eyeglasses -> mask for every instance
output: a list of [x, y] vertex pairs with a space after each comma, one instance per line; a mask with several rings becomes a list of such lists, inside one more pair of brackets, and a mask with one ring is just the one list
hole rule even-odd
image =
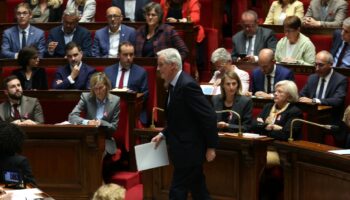
[[244, 28], [252, 28], [256, 26], [256, 24], [242, 24], [240, 25]]
[[122, 17], [122, 15], [107, 15], [108, 20], [109, 19], [114, 19], [112, 18], [118, 19]]
[[17, 16], [19, 17], [24, 16], [24, 17], [30, 14], [28, 13], [30, 12], [17, 12], [16, 15]]
[[320, 68], [324, 67], [327, 63], [317, 63], [316, 61], [315, 66], [316, 67], [320, 67]]

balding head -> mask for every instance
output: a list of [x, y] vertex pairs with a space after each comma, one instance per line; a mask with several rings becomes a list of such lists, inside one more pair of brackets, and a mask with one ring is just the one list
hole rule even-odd
[[328, 75], [330, 72], [332, 68], [333, 62], [333, 56], [327, 51], [321, 51], [316, 54], [315, 65], [315, 71], [320, 77], [324, 77]]
[[260, 68], [264, 74], [270, 74], [273, 70], [273, 69], [275, 62], [274, 58], [274, 54], [273, 50], [269, 49], [265, 48], [267, 49], [262, 49], [259, 53], [259, 58], [258, 63], [260, 67]]
[[118, 30], [123, 19], [122, 13], [120, 9], [118, 7], [112, 6], [113, 7], [109, 7], [106, 11], [106, 16], [109, 26], [109, 27], [112, 32], [116, 32]]

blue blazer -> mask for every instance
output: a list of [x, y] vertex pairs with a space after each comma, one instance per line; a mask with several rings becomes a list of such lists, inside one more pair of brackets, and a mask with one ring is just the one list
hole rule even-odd
[[[254, 70], [252, 74], [252, 79], [251, 90], [253, 93], [253, 94], [258, 91], [265, 91], [264, 87], [265, 75], [265, 74], [258, 68]], [[274, 85], [278, 82], [282, 80], [290, 80], [294, 81], [294, 75], [292, 71], [280, 65], [276, 64], [276, 68], [274, 80]]]
[[[108, 26], [105, 27], [100, 29], [95, 32], [95, 36], [93, 45], [92, 50], [92, 56], [95, 57], [108, 57], [110, 47], [109, 40], [109, 30]], [[130, 42], [134, 45], [135, 45], [136, 36], [136, 32], [134, 28], [121, 24], [121, 29], [120, 38], [119, 42], [129, 41]]]
[[[82, 64], [79, 75], [78, 76], [75, 80], [75, 84], [71, 84], [68, 79], [68, 77], [71, 73], [71, 69], [69, 64], [68, 64], [57, 69], [56, 73], [55, 74], [55, 78], [53, 81], [52, 85], [52, 89], [69, 89], [86, 90], [90, 89], [90, 78], [92, 74], [96, 72], [95, 68], [89, 66], [83, 63]], [[61, 80], [64, 81], [60, 84], [55, 83], [57, 80]]]
[[[47, 45], [48, 46], [49, 43], [53, 41], [58, 42], [58, 44], [55, 50], [53, 55], [50, 55], [47, 51], [47, 47], [46, 49], [45, 57], [64, 57], [65, 55], [65, 46], [66, 46], [64, 38], [64, 33], [62, 30], [62, 25], [52, 28], [51, 29], [48, 36]], [[84, 54], [84, 57], [91, 57], [92, 55], [91, 51], [92, 45], [92, 40], [90, 32], [85, 28], [78, 25], [75, 30], [74, 35], [72, 40], [80, 46]]]
[[[5, 30], [3, 34], [1, 50], [2, 56], [5, 58], [15, 58], [15, 54], [19, 52], [21, 48], [20, 43], [19, 33], [19, 29], [17, 25], [16, 25]], [[44, 31], [34, 26], [30, 25], [28, 37], [26, 41], [26, 46], [30, 46], [32, 45], [34, 46], [38, 49], [39, 55], [41, 58], [44, 56], [45, 48], [45, 38]]]
[[[130, 70], [129, 78], [128, 82], [127, 87], [131, 90], [144, 93], [143, 105], [143, 111], [141, 112], [140, 119], [143, 124], [147, 124], [147, 115], [146, 110], [147, 100], [149, 95], [148, 84], [147, 74], [146, 70], [142, 67], [138, 65], [134, 64], [132, 64]], [[107, 76], [110, 80], [112, 84], [112, 88], [118, 87], [117, 86], [116, 80], [118, 73], [119, 67], [119, 63], [106, 67], [104, 71]]]
[[[337, 30], [335, 30], [333, 34], [333, 38], [332, 45], [330, 52], [333, 56], [335, 59], [336, 55], [336, 54], [341, 47], [343, 43], [342, 37], [341, 34], [341, 29]], [[346, 67], [350, 68], [350, 56], [345, 57], [344, 55], [343, 60], [343, 64], [339, 67]]]
[[[148, 3], [152, 1], [150, 0], [136, 0], [135, 11], [135, 15], [134, 17], [135, 21], [145, 21], [145, 19], [143, 13], [143, 7]], [[123, 15], [125, 18], [125, 0], [112, 0], [112, 6], [115, 6], [121, 9]]]

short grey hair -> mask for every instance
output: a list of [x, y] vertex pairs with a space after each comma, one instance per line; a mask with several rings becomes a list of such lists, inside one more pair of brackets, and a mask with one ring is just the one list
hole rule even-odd
[[231, 55], [225, 48], [219, 48], [217, 49], [212, 53], [211, 58], [211, 62], [214, 63], [218, 61], [230, 62], [231, 64], [232, 60]]
[[158, 57], [163, 56], [165, 60], [165, 63], [170, 64], [172, 63], [176, 65], [179, 70], [182, 70], [182, 60], [180, 54], [178, 50], [174, 48], [166, 48], [168, 49], [164, 49], [156, 53]]
[[65, 9], [62, 16], [69, 16], [80, 17], [80, 15], [78, 9], [71, 7], [69, 7]]
[[334, 61], [333, 57], [331, 53], [325, 50], [323, 50], [317, 53], [318, 54], [324, 54], [325, 55], [327, 59], [327, 63], [330, 64], [332, 64]]
[[343, 22], [343, 25], [350, 28], [350, 17], [346, 18]]
[[254, 17], [255, 21], [259, 20], [258, 19], [258, 14], [253, 10], [246, 10], [248, 11], [244, 11], [241, 16], [242, 19], [244, 17], [242, 16], [250, 15]]
[[298, 102], [299, 98], [298, 91], [298, 89], [294, 81], [287, 80], [283, 80], [276, 83], [275, 88], [280, 87], [280, 86], [284, 88], [285, 92], [289, 94], [290, 97], [289, 97], [288, 101], [292, 103]]

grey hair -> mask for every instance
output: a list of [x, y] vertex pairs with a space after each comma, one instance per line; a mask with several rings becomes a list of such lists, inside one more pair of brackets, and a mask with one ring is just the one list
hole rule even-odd
[[347, 118], [349, 118], [350, 116], [350, 105], [345, 109], [343, 118], [343, 122], [347, 123]]
[[218, 61], [230, 62], [231, 64], [232, 60], [231, 55], [225, 48], [219, 48], [217, 49], [212, 53], [211, 58], [211, 62], [214, 63]]
[[165, 60], [165, 63], [170, 64], [172, 63], [176, 65], [179, 70], [182, 70], [182, 60], [180, 54], [177, 49], [173, 48], [168, 48], [157, 52], [157, 55], [158, 57], [163, 56]]
[[292, 103], [298, 102], [299, 98], [298, 91], [298, 89], [294, 81], [287, 80], [283, 80], [276, 83], [275, 88], [280, 87], [280, 86], [284, 88], [286, 93], [288, 93], [290, 97], [289, 97], [288, 101]]
[[256, 22], [257, 19], [258, 21], [258, 14], [253, 10], [248, 10], [244, 12], [243, 12], [241, 16], [244, 17], [242, 16], [250, 15], [254, 17]]
[[343, 22], [343, 25], [347, 27], [350, 27], [350, 17], [346, 18]]
[[160, 4], [155, 2], [150, 2], [144, 6], [143, 9], [144, 15], [146, 19], [147, 14], [153, 10], [154, 8], [154, 10], [157, 15], [159, 24], [162, 22], [164, 13], [163, 14], [163, 10]]
[[318, 54], [324, 54], [327, 58], [327, 62], [330, 64], [332, 64], [334, 61], [333, 57], [331, 53], [325, 50], [323, 50], [317, 53]]
[[78, 9], [71, 7], [69, 7], [65, 9], [62, 16], [71, 16], [80, 17], [80, 15]]

